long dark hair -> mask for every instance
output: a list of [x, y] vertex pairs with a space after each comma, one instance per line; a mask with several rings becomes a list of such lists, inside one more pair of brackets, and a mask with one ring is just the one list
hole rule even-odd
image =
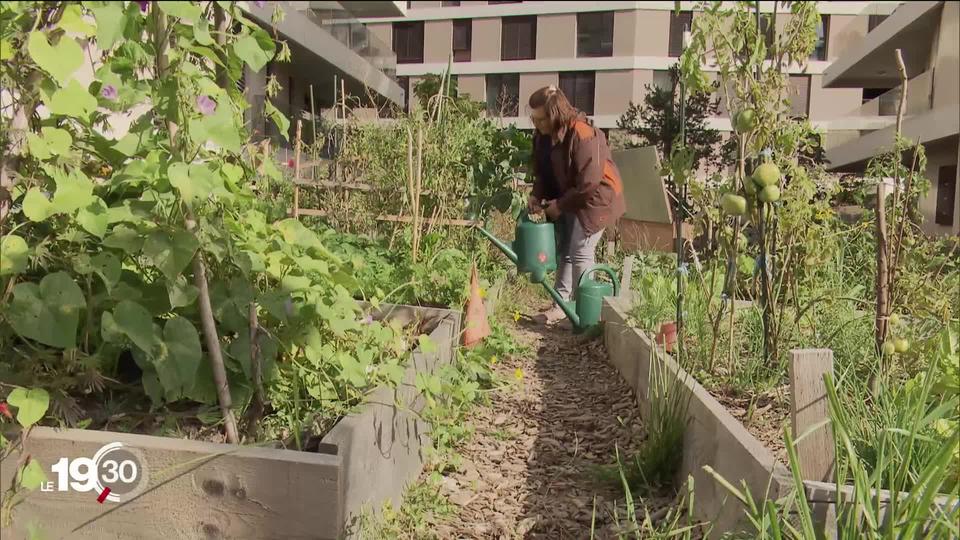
[[568, 128], [577, 120], [585, 118], [582, 112], [576, 109], [561, 90], [554, 85], [550, 85], [539, 89], [532, 93], [528, 101], [528, 106], [534, 109], [542, 107], [550, 124], [551, 131], [556, 134], [559, 140], [563, 140]]

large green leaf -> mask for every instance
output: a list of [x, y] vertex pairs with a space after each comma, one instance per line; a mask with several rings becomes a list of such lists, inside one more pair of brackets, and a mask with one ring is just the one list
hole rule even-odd
[[124, 333], [138, 348], [150, 354], [155, 348], [157, 337], [154, 331], [153, 318], [149, 311], [137, 302], [125, 300], [118, 303], [113, 311], [113, 315], [116, 331]]
[[62, 35], [59, 41], [55, 46], [51, 46], [43, 32], [39, 31], [32, 31], [28, 38], [27, 48], [30, 55], [37, 64], [51, 75], [61, 84], [67, 81], [83, 62], [83, 52], [77, 41], [66, 35]]
[[53, 206], [40, 189], [33, 187], [29, 189], [23, 201], [22, 208], [25, 216], [30, 220], [36, 222], [44, 221], [54, 213]]
[[108, 291], [119, 282], [121, 274], [121, 263], [113, 254], [106, 252], [102, 252], [91, 259], [90, 263], [94, 271], [103, 279]]
[[[57, 187], [52, 203], [52, 212], [57, 213], [72, 213], [81, 208], [87, 207], [99, 199], [93, 195], [93, 183], [79, 168], [73, 168], [68, 174], [59, 169], [48, 168], [56, 183]], [[104, 204], [103, 210], [104, 218], [106, 209]]]
[[47, 411], [49, 406], [49, 395], [46, 390], [39, 388], [26, 389], [24, 388], [15, 388], [7, 398], [7, 402], [11, 405], [17, 407], [17, 421], [24, 427], [29, 427], [43, 418]]
[[80, 4], [68, 4], [64, 10], [58, 25], [68, 31], [80, 34], [86, 37], [92, 36], [97, 30], [84, 19]]
[[22, 272], [27, 268], [28, 260], [28, 246], [25, 240], [20, 236], [13, 234], [9, 234], [0, 239], [0, 275], [18, 274]]
[[280, 134], [284, 139], [289, 140], [289, 132], [290, 122], [289, 118], [275, 107], [270, 100], [265, 100], [265, 114], [272, 119]]
[[176, 188], [185, 202], [192, 204], [198, 200], [206, 200], [215, 189], [222, 186], [222, 178], [216, 173], [203, 164], [194, 164], [174, 163], [168, 168], [169, 183]]
[[201, 11], [200, 7], [192, 2], [178, 1], [172, 2], [157, 2], [155, 5], [159, 6], [161, 10], [169, 16], [176, 17], [185, 22], [194, 22], [199, 20], [201, 16]]
[[234, 54], [244, 61], [254, 72], [259, 72], [273, 56], [274, 50], [271, 40], [269, 49], [263, 48], [258, 40], [252, 35], [245, 35], [236, 40], [233, 44], [233, 48]]
[[62, 129], [45, 126], [41, 128], [41, 134], [39, 135], [32, 132], [27, 132], [28, 146], [31, 154], [39, 160], [45, 160], [49, 159], [54, 155], [64, 155], [68, 153], [72, 142], [72, 138], [68, 132]]
[[108, 210], [105, 203], [98, 197], [94, 197], [93, 203], [84, 208], [80, 209], [77, 215], [77, 222], [88, 232], [102, 239], [106, 233], [109, 222], [109, 217]]
[[98, 48], [104, 51], [109, 50], [117, 41], [121, 39], [126, 23], [122, 3], [118, 2], [104, 2], [99, 5], [92, 8], [97, 24], [97, 44]]
[[227, 104], [219, 104], [213, 114], [199, 118], [195, 118], [190, 121], [190, 132], [196, 142], [201, 143], [212, 142], [228, 152], [239, 153], [241, 149], [242, 141], [240, 137], [240, 131], [235, 124], [232, 112]]
[[124, 224], [121, 224], [114, 227], [111, 234], [104, 239], [103, 245], [107, 247], [120, 249], [131, 255], [139, 252], [145, 241], [136, 230]]
[[186, 307], [193, 304], [198, 297], [199, 291], [195, 286], [187, 282], [187, 279], [181, 275], [172, 283], [168, 284], [169, 301], [172, 308]]
[[57, 90], [51, 98], [48, 104], [52, 114], [61, 115], [81, 119], [86, 119], [97, 107], [97, 99], [86, 90], [80, 83], [75, 80], [70, 80], [65, 87]]
[[69, 349], [75, 347], [77, 330], [81, 310], [87, 305], [82, 290], [65, 271], [46, 275], [38, 285], [34, 283], [21, 283], [14, 287], [13, 300], [10, 305], [7, 319], [14, 330], [25, 337], [50, 346]]
[[200, 338], [196, 329], [187, 319], [180, 317], [174, 317], [165, 324], [163, 335], [163, 346], [160, 353], [153, 361], [161, 383], [169, 397], [172, 392], [177, 397], [182, 396], [193, 387], [202, 356]]
[[[37, 459], [31, 457], [28, 462], [18, 472], [19, 479], [18, 481], [21, 488], [33, 491], [40, 487], [47, 481], [47, 477], [43, 468]], [[35, 538], [44, 538], [44, 536], [36, 533], [38, 532], [34, 528], [28, 537], [32, 540]]]
[[155, 231], [148, 236], [143, 247], [143, 255], [171, 281], [175, 281], [177, 277], [191, 261], [199, 245], [195, 236], [187, 231], [183, 230], [177, 230], [173, 234], [163, 231]]

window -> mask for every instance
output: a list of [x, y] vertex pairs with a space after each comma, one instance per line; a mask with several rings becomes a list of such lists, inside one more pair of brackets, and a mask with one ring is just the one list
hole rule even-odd
[[559, 74], [559, 86], [561, 90], [575, 107], [588, 115], [594, 115], [595, 91], [595, 72], [568, 72]]
[[887, 19], [889, 15], [869, 15], [868, 20], [868, 33], [880, 25], [883, 21]]
[[461, 3], [460, 1], [442, 1], [441, 3], [441, 7], [458, 7], [462, 4]]
[[673, 83], [669, 70], [654, 70], [653, 72], [652, 87], [664, 90], [670, 91]]
[[502, 17], [501, 48], [501, 60], [521, 60], [534, 59], [536, 55], [536, 38], [537, 20], [536, 16]]
[[957, 165], [948, 165], [939, 167], [935, 219], [935, 223], [939, 225], [952, 226], [954, 222], [955, 203], [957, 170]]
[[393, 22], [393, 49], [397, 57], [397, 63], [423, 63], [424, 37], [424, 26], [422, 21], [414, 22]]
[[830, 19], [829, 15], [821, 15], [820, 20], [817, 26], [817, 40], [813, 51], [810, 57], [811, 60], [824, 61], [828, 59], [828, 40], [830, 28]]
[[879, 97], [891, 89], [887, 88], [862, 88], [862, 98], [861, 103], [864, 104], [870, 101]]
[[795, 117], [807, 117], [809, 108], [810, 75], [791, 75], [789, 79], [791, 88], [789, 97], [791, 105], [791, 115]]
[[472, 19], [459, 19], [453, 21], [453, 36], [452, 40], [453, 60], [456, 62], [469, 62], [471, 59], [472, 33]]
[[607, 57], [613, 55], [614, 12], [593, 12], [589, 13], [578, 13], [577, 18], [577, 57]]
[[684, 32], [692, 27], [692, 12], [686, 11], [678, 13], [671, 11], [670, 16], [668, 55], [671, 57], [680, 57], [683, 50], [683, 36]]
[[519, 114], [519, 74], [490, 74], [486, 76], [486, 96], [487, 110], [489, 114], [497, 116], [510, 117], [517, 117]]

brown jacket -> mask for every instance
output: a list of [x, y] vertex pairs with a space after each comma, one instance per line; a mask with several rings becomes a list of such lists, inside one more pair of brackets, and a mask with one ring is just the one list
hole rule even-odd
[[[625, 206], [621, 176], [613, 160], [603, 132], [591, 126], [581, 118], [573, 122], [561, 142], [553, 147], [550, 156], [553, 170], [560, 194], [558, 205], [562, 212], [575, 214], [587, 234], [594, 234], [615, 223], [625, 212]], [[533, 194], [539, 199], [546, 198], [549, 188], [545, 185], [544, 176], [538, 172], [535, 158]], [[545, 141], [539, 136], [534, 139], [535, 148]]]

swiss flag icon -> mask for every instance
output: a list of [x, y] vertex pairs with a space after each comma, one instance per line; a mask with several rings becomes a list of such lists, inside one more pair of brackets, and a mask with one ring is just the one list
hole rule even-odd
[[547, 257], [545, 253], [544, 252], [540, 252], [538, 255], [538, 259], [541, 264], [546, 262], [547, 261]]

